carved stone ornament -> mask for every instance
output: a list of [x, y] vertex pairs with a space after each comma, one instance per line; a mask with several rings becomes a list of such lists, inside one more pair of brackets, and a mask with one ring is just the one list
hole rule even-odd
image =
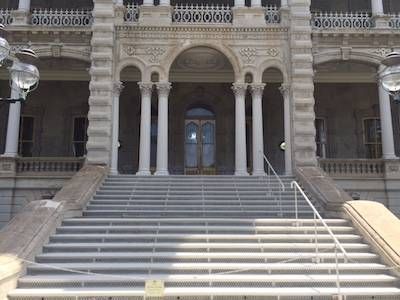
[[132, 56], [136, 55], [136, 47], [133, 45], [128, 44], [124, 44], [123, 46], [123, 50], [128, 56]]
[[62, 45], [58, 44], [59, 45], [52, 45], [51, 48], [51, 52], [53, 57], [57, 58], [61, 57], [61, 55]]
[[149, 55], [150, 55], [149, 61], [152, 63], [159, 63], [160, 61], [161, 56], [166, 52], [166, 49], [159, 47], [150, 47], [146, 49], [146, 54]]
[[257, 50], [254, 48], [246, 47], [248, 48], [242, 48], [239, 52], [243, 59], [245, 63], [250, 64], [254, 63], [256, 55], [257, 55]]
[[373, 49], [372, 53], [382, 57], [386, 57], [388, 54], [392, 52], [392, 49], [388, 48], [379, 48], [374, 50]]
[[276, 48], [271, 48], [267, 50], [267, 55], [271, 56], [272, 57], [277, 57], [280, 53], [278, 49]]

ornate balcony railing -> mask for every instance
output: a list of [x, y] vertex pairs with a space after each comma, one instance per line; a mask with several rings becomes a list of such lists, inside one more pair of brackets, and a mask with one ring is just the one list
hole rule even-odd
[[84, 162], [84, 158], [55, 158], [35, 157], [29, 158], [25, 157], [23, 158], [17, 158], [16, 165], [16, 172], [19, 173], [74, 173], [79, 171], [83, 166]]
[[72, 26], [76, 27], [83, 26], [91, 26], [93, 18], [92, 15], [92, 11], [88, 10], [64, 9], [34, 9], [32, 12], [31, 21], [32, 25], [45, 26]]
[[343, 12], [317, 12], [313, 13], [312, 22], [312, 27], [316, 29], [369, 29], [374, 25], [370, 14], [361, 12], [357, 13], [349, 12], [351, 13]]
[[400, 29], [400, 16], [399, 14], [395, 14], [390, 16], [389, 25], [392, 28], [396, 29]]
[[383, 177], [384, 173], [384, 161], [380, 159], [320, 159], [319, 162], [320, 167], [328, 174], [333, 177], [367, 177], [378, 178]]
[[139, 18], [139, 5], [135, 4], [127, 4], [126, 7], [124, 15], [124, 21], [129, 22], [138, 22]]
[[0, 9], [0, 24], [7, 25], [11, 24], [13, 20], [12, 16], [11, 15], [11, 10], [7, 9]]
[[267, 6], [265, 9], [265, 19], [267, 24], [275, 24], [280, 23], [281, 18], [280, 13], [280, 12], [277, 6]]
[[196, 5], [182, 4], [175, 6], [172, 18], [175, 23], [197, 24], [201, 23], [208, 24], [216, 24], [231, 23], [233, 19], [232, 11], [230, 7], [226, 5]]

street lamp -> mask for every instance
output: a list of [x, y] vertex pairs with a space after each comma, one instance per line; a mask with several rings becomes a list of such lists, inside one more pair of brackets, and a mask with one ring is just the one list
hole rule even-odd
[[[38, 69], [32, 63], [36, 61], [37, 57], [34, 51], [30, 49], [22, 49], [15, 53], [11, 53], [11, 48], [8, 42], [5, 38], [0, 36], [0, 65], [8, 67], [10, 74], [10, 85], [12, 89], [17, 88], [20, 98], [16, 99], [10, 98], [0, 98], [0, 100], [10, 103], [21, 102], [25, 101], [27, 94], [37, 88], [39, 82], [40, 76]], [[4, 25], [0, 24], [0, 33], [5, 33], [5, 29]]]
[[393, 96], [393, 98], [396, 103], [400, 103], [400, 53], [396, 52], [392, 52], [383, 59], [381, 63], [383, 67], [382, 71], [380, 71], [378, 75], [379, 77], [379, 81], [384, 90], [386, 90], [389, 94]]

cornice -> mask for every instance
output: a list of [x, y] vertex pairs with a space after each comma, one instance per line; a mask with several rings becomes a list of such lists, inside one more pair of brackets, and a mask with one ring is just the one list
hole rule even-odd
[[202, 26], [188, 25], [155, 26], [131, 25], [125, 25], [116, 26], [117, 35], [122, 38], [125, 37], [129, 37], [133, 35], [145, 38], [152, 37], [155, 35], [165, 35], [165, 38], [173, 38], [178, 35], [190, 34], [192, 37], [199, 36], [210, 36], [214, 35], [216, 38], [223, 39], [231, 39], [237, 36], [247, 35], [252, 38], [258, 39], [262, 39], [267, 35], [287, 35], [288, 29], [287, 27], [278, 26], [254, 27], [244, 27], [222, 26], [206, 25]]

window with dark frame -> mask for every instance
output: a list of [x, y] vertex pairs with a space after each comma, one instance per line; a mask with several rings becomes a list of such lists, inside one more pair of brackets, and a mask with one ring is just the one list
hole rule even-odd
[[327, 139], [327, 135], [326, 120], [323, 118], [316, 118], [315, 122], [316, 134], [316, 141], [317, 151], [316, 156], [322, 158], [326, 158]]
[[31, 157], [33, 156], [34, 134], [34, 126], [35, 120], [33, 116], [26, 116], [22, 115], [20, 119], [19, 141], [19, 147], [18, 152], [20, 156], [25, 157]]
[[382, 157], [382, 144], [381, 127], [380, 118], [367, 118], [363, 120], [363, 131], [364, 143], [366, 150], [366, 158], [373, 159], [377, 159]]
[[79, 116], [73, 118], [73, 133], [72, 142], [73, 156], [76, 157], [81, 157], [85, 156], [87, 152], [86, 149], [86, 145], [88, 138], [87, 133], [88, 121], [87, 117]]

